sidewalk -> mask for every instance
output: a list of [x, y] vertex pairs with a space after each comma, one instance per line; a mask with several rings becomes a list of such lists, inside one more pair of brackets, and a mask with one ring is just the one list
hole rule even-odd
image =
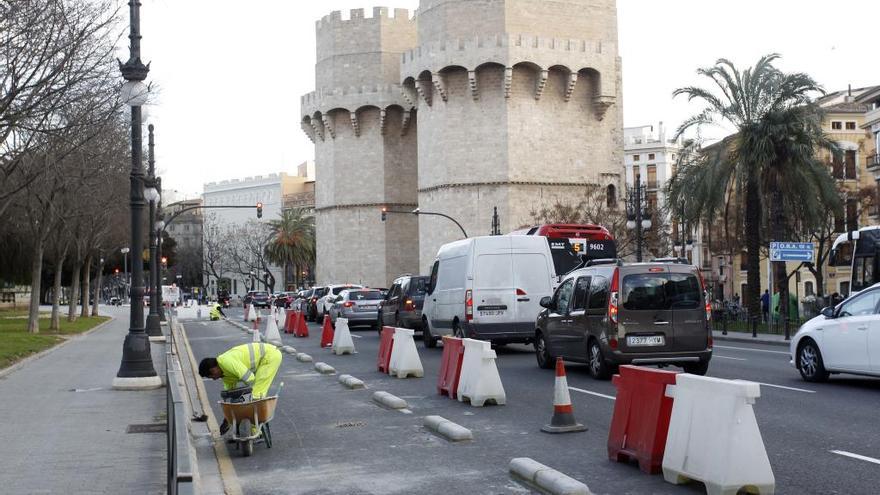
[[[4, 441], [4, 447], [0, 452], [0, 477], [3, 481], [2, 492], [19, 494], [118, 493], [165, 494], [166, 472], [166, 436], [164, 430], [151, 433], [127, 433], [129, 425], [165, 423], [165, 388], [148, 391], [113, 391], [110, 385], [120, 366], [123, 340], [128, 330], [129, 309], [101, 306], [101, 314], [115, 318], [90, 334], [72, 339], [69, 343], [25, 364], [0, 380], [0, 407], [4, 420], [0, 426], [0, 436]], [[156, 371], [164, 377], [164, 346], [154, 344], [151, 350]]]
[[[727, 335], [723, 335], [722, 331], [714, 330], [713, 335], [714, 341], [724, 341], [741, 342], [754, 343], [784, 347], [788, 348], [791, 341], [786, 341], [783, 334], [757, 334], [757, 337], [753, 338], [751, 333], [747, 332], [740, 332], [728, 331]], [[795, 334], [793, 330], [792, 335]]]

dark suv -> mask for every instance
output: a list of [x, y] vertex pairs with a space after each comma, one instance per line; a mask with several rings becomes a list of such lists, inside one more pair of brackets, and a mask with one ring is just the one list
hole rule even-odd
[[[399, 277], [395, 280], [382, 301], [378, 315], [378, 324], [380, 333], [383, 325], [392, 325], [398, 327], [423, 330], [422, 319], [422, 311], [429, 280], [428, 276], [411, 276], [407, 275]], [[425, 341], [426, 347], [433, 347], [437, 344], [435, 339], [428, 339], [432, 342]]]
[[660, 262], [624, 264], [620, 261], [602, 261], [590, 263], [565, 275], [553, 296], [541, 299], [541, 306], [545, 308], [538, 316], [536, 326], [535, 350], [539, 367], [552, 368], [557, 355], [566, 360], [588, 363], [590, 375], [598, 379], [606, 379], [622, 364], [636, 364], [675, 365], [683, 367], [686, 372], [701, 375], [706, 373], [712, 354], [712, 338], [708, 323], [710, 310], [702, 278], [697, 268], [689, 264]]

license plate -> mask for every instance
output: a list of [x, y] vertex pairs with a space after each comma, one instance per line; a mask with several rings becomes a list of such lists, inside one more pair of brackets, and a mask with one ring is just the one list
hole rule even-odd
[[627, 336], [627, 346], [661, 346], [665, 345], [665, 340], [664, 336]]
[[374, 310], [378, 308], [378, 306], [376, 305], [362, 305], [357, 307], [359, 308], [357, 309], [364, 310]]
[[500, 316], [504, 315], [505, 311], [506, 310], [490, 310], [488, 311], [479, 311], [479, 316]]

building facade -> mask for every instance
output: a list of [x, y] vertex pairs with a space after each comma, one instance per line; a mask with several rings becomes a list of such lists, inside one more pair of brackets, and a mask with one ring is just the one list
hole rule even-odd
[[[308, 182], [314, 184], [314, 178], [289, 175], [282, 173], [213, 182], [205, 184], [202, 200], [207, 208], [204, 212], [204, 257], [210, 257], [212, 251], [209, 244], [231, 228], [240, 227], [252, 222], [267, 223], [272, 220], [278, 219], [285, 205], [285, 198], [306, 191]], [[222, 268], [219, 278], [206, 268], [207, 289], [210, 296], [215, 296], [221, 286], [227, 287], [231, 296], [244, 296], [253, 285], [259, 290], [269, 289], [260, 281], [265, 278], [263, 271], [257, 267], [226, 261], [216, 264]], [[283, 267], [267, 264], [267, 270], [275, 281], [274, 291], [285, 291]], [[224, 205], [255, 205], [262, 202], [262, 218], [256, 218], [256, 208], [223, 208]], [[259, 239], [254, 239], [249, 242], [266, 242]], [[227, 251], [233, 251], [231, 245]], [[252, 277], [249, 271], [255, 271]], [[205, 259], [206, 265], [211, 260]], [[234, 242], [242, 242], [240, 238]]]
[[[617, 50], [616, 2], [612, 0], [494, 0], [479, 2], [423, 0], [413, 19], [405, 10], [374, 9], [372, 18], [365, 18], [363, 10], [352, 10], [348, 20], [335, 11], [317, 23], [316, 91], [302, 97], [302, 128], [316, 144], [316, 213], [318, 240], [318, 283], [354, 281], [384, 287], [400, 273], [426, 272], [441, 245], [463, 235], [451, 221], [434, 216], [412, 214], [412, 210], [441, 213], [459, 220], [469, 235], [488, 235], [496, 207], [505, 233], [532, 221], [530, 212], [581, 192], [585, 184], [620, 187], [622, 154], [620, 62]], [[381, 207], [390, 210], [383, 224], [380, 215]], [[343, 245], [358, 252], [357, 258], [339, 247]]]

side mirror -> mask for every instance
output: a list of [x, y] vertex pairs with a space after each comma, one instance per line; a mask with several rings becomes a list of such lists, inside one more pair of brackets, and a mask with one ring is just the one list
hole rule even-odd
[[831, 319], [835, 317], [834, 312], [834, 307], [826, 307], [821, 310], [821, 314], [826, 317], [826, 318]]
[[551, 309], [552, 303], [552, 298], [549, 296], [545, 296], [543, 297], [542, 297], [539, 303], [540, 306], [546, 308]]

